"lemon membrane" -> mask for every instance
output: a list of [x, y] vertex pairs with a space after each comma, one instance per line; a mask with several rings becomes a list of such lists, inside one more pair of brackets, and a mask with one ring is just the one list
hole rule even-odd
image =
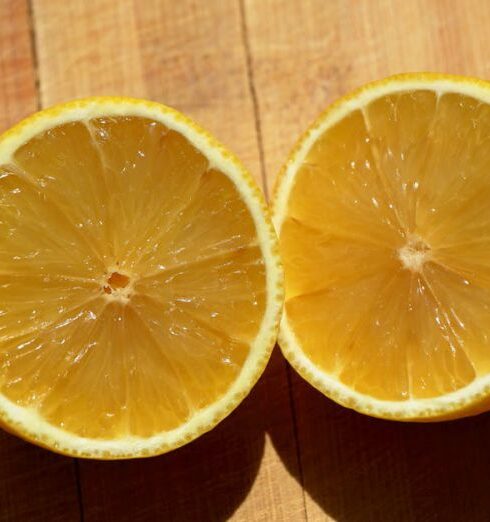
[[490, 181], [490, 87], [484, 82], [444, 76], [418, 74], [401, 76], [368, 85], [334, 104], [308, 131], [293, 152], [277, 185], [274, 204], [274, 220], [279, 233], [286, 280], [285, 315], [280, 337], [285, 354], [307, 379], [339, 402], [374, 415], [393, 418], [437, 418], [453, 412], [465, 412], [488, 398], [490, 379]]
[[95, 98], [69, 104], [36, 115], [3, 137], [0, 144], [0, 412], [6, 426], [31, 440], [66, 453], [110, 458], [159, 453], [185, 443], [213, 426], [244, 397], [264, 367], [275, 338], [281, 302], [281, 277], [274, 234], [261, 193], [238, 161], [191, 121], [172, 110], [154, 103], [125, 99]]

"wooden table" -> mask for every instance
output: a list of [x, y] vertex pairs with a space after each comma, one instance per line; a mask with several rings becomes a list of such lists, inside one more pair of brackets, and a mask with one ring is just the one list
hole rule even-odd
[[[490, 2], [483, 0], [202, 0], [0, 0], [0, 126], [2, 130], [38, 108], [76, 97], [99, 94], [120, 94], [153, 99], [176, 107], [202, 123], [242, 158], [268, 193], [275, 174], [298, 135], [321, 109], [341, 94], [366, 81], [402, 71], [429, 70], [490, 77]], [[0, 521], [219, 521], [229, 519], [246, 522], [263, 521], [445, 521], [490, 521], [490, 415], [438, 425], [405, 425], [366, 418], [335, 405], [301, 380], [286, 364], [277, 349], [267, 371], [244, 404], [212, 432], [184, 448], [158, 458], [124, 462], [83, 461], [57, 456], [1, 432], [0, 436]]]

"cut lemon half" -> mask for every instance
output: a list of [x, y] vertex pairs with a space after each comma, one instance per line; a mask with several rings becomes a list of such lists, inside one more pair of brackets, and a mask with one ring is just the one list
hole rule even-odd
[[407, 74], [372, 83], [339, 100], [323, 113], [294, 148], [278, 180], [273, 203], [273, 214], [285, 270], [285, 308], [279, 342], [286, 357], [304, 378], [336, 402], [370, 415], [401, 420], [438, 420], [477, 413], [490, 407], [490, 84], [479, 80], [433, 74]]
[[275, 341], [282, 304], [282, 284], [277, 242], [262, 194], [242, 165], [208, 134], [178, 112], [155, 103], [123, 98], [92, 98], [61, 105], [34, 115], [0, 137], [0, 421], [5, 428], [31, 441], [61, 453], [95, 458], [126, 458], [164, 453], [189, 441], [216, 425], [244, 398], [262, 372]]

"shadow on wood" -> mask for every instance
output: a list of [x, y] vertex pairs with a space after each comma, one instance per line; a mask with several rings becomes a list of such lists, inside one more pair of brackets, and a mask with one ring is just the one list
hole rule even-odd
[[85, 520], [89, 522], [100, 521], [128, 521], [135, 522], [159, 520], [172, 521], [202, 520], [206, 521], [226, 521], [246, 496], [254, 481], [263, 452], [264, 434], [258, 430], [252, 435], [249, 428], [251, 411], [250, 403], [232, 414], [216, 428], [190, 444], [173, 452], [154, 458], [114, 462], [85, 461], [80, 463]]
[[[316, 514], [311, 519], [320, 520], [322, 511], [338, 522], [357, 522], [441, 520], [488, 522], [490, 510], [490, 495], [488, 491], [490, 476], [490, 414], [449, 422], [425, 424], [391, 422], [371, 418], [341, 407], [326, 398], [294, 373], [292, 377], [302, 477], [295, 477], [302, 481], [305, 489], [308, 514]], [[288, 460], [291, 456], [280, 451], [280, 446], [276, 446], [291, 473], [295, 474], [296, 463]]]
[[176, 522], [184, 521], [215, 522], [228, 520], [247, 495], [255, 480], [263, 454], [266, 427], [274, 418], [275, 381], [283, 363], [277, 352], [260, 381], [248, 397], [234, 412], [212, 431], [184, 447], [156, 458], [114, 462], [79, 461], [85, 520], [89, 522], [101, 521], [134, 522], [161, 520]]
[[20, 521], [38, 522], [36, 521], [68, 522], [80, 520], [79, 507], [75, 469], [73, 459], [60, 456], [26, 442], [14, 436], [0, 430], [0, 522]]

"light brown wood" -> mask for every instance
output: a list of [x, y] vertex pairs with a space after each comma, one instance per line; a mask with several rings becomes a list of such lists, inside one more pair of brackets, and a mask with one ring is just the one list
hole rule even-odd
[[238, 3], [213, 1], [208, 4], [194, 1], [173, 2], [125, 0], [118, 2], [107, 0], [97, 0], [96, 4], [82, 0], [67, 2], [60, 0], [34, 0], [40, 83], [42, 105], [47, 106], [70, 99], [94, 95], [120, 95], [147, 98], [164, 103], [184, 112], [217, 136], [221, 141], [239, 156], [259, 181], [260, 175], [252, 100], [250, 94], [240, 15]]
[[324, 108], [338, 97], [359, 85], [397, 73], [412, 71], [429, 71], [471, 75], [490, 78], [490, 63], [488, 56], [490, 4], [484, 0], [466, 0], [462, 2], [451, 0], [375, 0], [343, 1], [308, 0], [287, 2], [283, 0], [247, 0], [245, 13], [251, 50], [254, 82], [259, 110], [268, 185], [272, 185], [277, 172], [285, 161], [288, 153], [301, 134]]
[[[76, 97], [105, 94], [115, 94], [149, 98], [174, 106], [199, 121], [237, 154], [250, 168], [257, 180], [261, 179], [259, 154], [240, 6], [237, 2], [200, 2], [187, 0], [180, 2], [98, 0], [96, 10], [93, 3], [83, 1], [35, 0], [34, 8], [41, 97], [43, 106]], [[301, 486], [291, 475], [278, 454], [278, 450], [289, 455], [293, 466], [297, 454], [285, 363], [278, 353], [257, 388], [243, 406], [215, 430], [190, 446], [154, 460], [122, 463], [80, 463], [83, 505], [87, 520], [189, 520], [210, 521], [231, 519], [241, 521], [304, 520], [304, 502]], [[274, 445], [268, 433], [275, 433]]]
[[[427, 70], [467, 74], [490, 78], [490, 4], [485, 0], [248, 0], [172, 0], [32, 0], [33, 37], [31, 41], [28, 3], [23, 0], [2, 0], [0, 4], [0, 131], [41, 106], [82, 96], [108, 94], [147, 97], [176, 107], [200, 122], [243, 159], [257, 179], [261, 180], [261, 151], [269, 187], [292, 145], [320, 110], [338, 96], [367, 81], [402, 71]], [[282, 356], [276, 351], [270, 366], [250, 397], [216, 429], [181, 450], [153, 459], [128, 462], [79, 461], [81, 499], [78, 495], [74, 461], [42, 450], [2, 432], [0, 436], [0, 521], [62, 520], [111, 521], [247, 521], [335, 521], [340, 522], [445, 520], [488, 521], [490, 498], [486, 491], [490, 466], [490, 416], [434, 425], [404, 425], [370, 419], [336, 406], [290, 371], [290, 388]], [[35, 91], [39, 79], [40, 100]]]
[[[4, 432], [0, 430], [0, 521], [76, 521], [80, 519], [75, 465], [73, 460], [50, 453]], [[31, 49], [29, 12], [27, 2], [21, 0], [13, 2], [0, 2], [0, 132], [36, 110], [38, 102], [35, 81], [35, 71]]]
[[[490, 44], [490, 3], [483, 1], [424, 1], [383, 0], [341, 1], [305, 0], [298, 2], [247, 0], [245, 12], [263, 144], [268, 185], [272, 185], [276, 174], [294, 143], [315, 117], [334, 99], [361, 84], [399, 72], [414, 71], [438, 71], [490, 78], [490, 63], [487, 50]], [[294, 405], [300, 455], [301, 474], [296, 479], [305, 486], [307, 521], [382, 521], [457, 520], [486, 521], [490, 512], [490, 497], [485, 493], [490, 457], [486, 442], [490, 435], [490, 416], [486, 414], [477, 418], [436, 425], [408, 425], [379, 421], [350, 412], [330, 402], [294, 374], [293, 381]]]
[[35, 81], [35, 71], [31, 49], [30, 22], [27, 2], [23, 0], [16, 2], [0, 2], [0, 100], [1, 104], [0, 117], [0, 132], [20, 119], [35, 111], [37, 107], [37, 97]]

